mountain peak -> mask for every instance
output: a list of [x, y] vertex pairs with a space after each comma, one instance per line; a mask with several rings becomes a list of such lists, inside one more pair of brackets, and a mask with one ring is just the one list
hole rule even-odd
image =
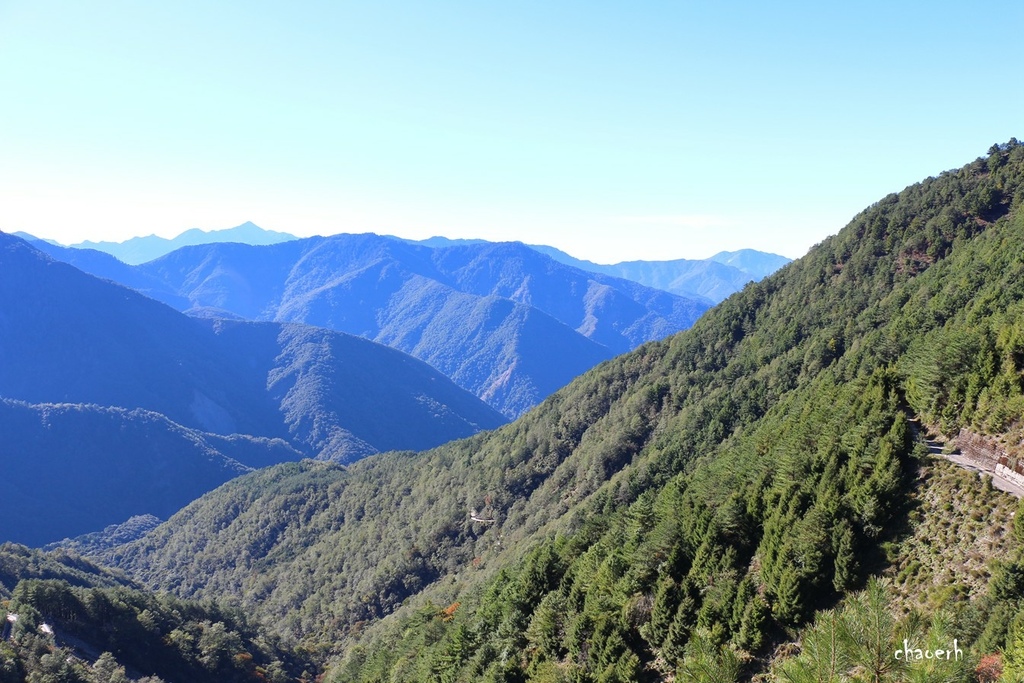
[[706, 260], [712, 261], [735, 268], [759, 280], [769, 275], [791, 261], [787, 258], [777, 254], [748, 249], [741, 249], [736, 251], [722, 251]]
[[232, 228], [207, 231], [197, 228], [192, 228], [171, 239], [163, 238], [152, 234], [144, 237], [135, 237], [122, 242], [97, 242], [85, 241], [70, 246], [74, 248], [86, 248], [106, 252], [131, 265], [136, 265], [156, 259], [181, 247], [222, 242], [239, 242], [254, 245], [269, 245], [298, 239], [292, 234], [263, 229], [248, 221]]

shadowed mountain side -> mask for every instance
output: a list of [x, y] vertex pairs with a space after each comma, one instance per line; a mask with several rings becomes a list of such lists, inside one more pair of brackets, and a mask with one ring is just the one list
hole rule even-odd
[[620, 278], [585, 272], [559, 263], [521, 243], [498, 243], [494, 244], [457, 246], [433, 250], [433, 261], [439, 270], [449, 277], [459, 290], [482, 296], [500, 296], [538, 309], [571, 327], [589, 339], [605, 346], [615, 354], [626, 352], [647, 341], [658, 339], [691, 326], [709, 306]]
[[[538, 309], [495, 296], [482, 297], [459, 292], [431, 278], [406, 273], [395, 263], [379, 262], [301, 298], [293, 298], [280, 310], [280, 317], [374, 336], [375, 340], [426, 361], [489, 404], [501, 406], [506, 416], [513, 417], [525, 411], [579, 374], [613, 355], [607, 348], [589, 340]], [[368, 300], [373, 296], [384, 300], [376, 311], [369, 306], [345, 307], [336, 305], [337, 300]]]
[[265, 374], [270, 395], [278, 403], [291, 436], [312, 448], [319, 458], [348, 463], [377, 451], [419, 449], [499, 426], [506, 421], [495, 411], [424, 362], [401, 352], [361, 338], [305, 325], [217, 321], [213, 324], [220, 338], [231, 347], [240, 347], [257, 335], [275, 351], [264, 360], [273, 363]]
[[608, 349], [581, 336], [560, 322], [536, 309], [494, 296], [482, 298], [464, 294], [453, 294], [439, 283], [419, 279], [408, 282], [404, 293], [389, 310], [389, 323], [381, 329], [377, 340], [422, 358], [492, 405], [502, 405], [508, 417], [521, 414], [586, 370], [612, 356]]
[[[783, 256], [747, 248], [732, 252], [723, 251], [707, 259], [679, 259], [664, 261], [628, 261], [608, 265], [577, 258], [555, 247], [530, 244], [530, 248], [548, 256], [560, 263], [585, 271], [623, 278], [685, 297], [717, 303], [739, 290], [751, 280], [757, 281], [771, 274], [792, 260]], [[494, 244], [480, 239], [450, 239], [443, 237], [433, 237], [423, 240], [406, 240], [397, 237], [393, 239], [435, 248], [470, 245]]]
[[256, 246], [232, 243], [183, 247], [136, 269], [158, 279], [189, 302], [191, 307], [216, 309], [250, 320], [273, 320], [282, 299], [286, 298], [285, 285], [289, 280], [296, 261], [301, 257], [308, 240], [301, 240], [270, 246]]
[[86, 273], [130, 287], [147, 296], [180, 310], [189, 306], [188, 300], [178, 294], [160, 279], [147, 274], [125, 263], [108, 253], [93, 249], [66, 247], [33, 238], [27, 240], [33, 247], [57, 260], [70, 264]]
[[387, 347], [333, 331], [306, 329], [296, 325], [200, 320], [188, 317], [124, 287], [91, 277], [64, 263], [54, 261], [19, 239], [0, 233], [0, 395], [33, 403], [62, 402], [150, 409], [186, 426], [220, 434], [238, 433], [285, 438], [306, 454], [348, 461], [379, 450], [429, 447], [502, 424], [502, 417], [429, 366]]
[[131, 290], [85, 274], [70, 265], [50, 259], [16, 237], [0, 234], [0, 395], [34, 403], [57, 402], [82, 403], [154, 410], [181, 424], [213, 432], [281, 436], [279, 411], [266, 393], [266, 377], [239, 362], [236, 354], [223, 354], [208, 326]]
[[308, 658], [285, 651], [250, 626], [241, 614], [209, 604], [191, 603], [147, 592], [121, 575], [83, 560], [76, 552], [62, 549], [46, 552], [11, 543], [0, 544], [0, 594], [8, 617], [0, 622], [0, 680], [4, 683], [130, 683], [161, 683], [165, 681], [196, 683], [260, 682], [281, 683], [312, 679], [300, 673], [309, 666]]
[[283, 441], [236, 436], [228, 440], [188, 429], [150, 411], [67, 404], [32, 405], [0, 398], [0, 431], [3, 435], [4, 508], [0, 518], [0, 540], [39, 545], [91, 531], [142, 513], [166, 518], [191, 501], [232, 478], [253, 469], [247, 463], [262, 465], [299, 459], [301, 455]]

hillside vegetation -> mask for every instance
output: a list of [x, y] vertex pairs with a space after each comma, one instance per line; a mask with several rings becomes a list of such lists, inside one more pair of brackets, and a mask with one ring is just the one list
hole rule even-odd
[[5, 617], [0, 642], [0, 683], [126, 683], [130, 680], [146, 683], [185, 681], [197, 683], [285, 683], [299, 679], [310, 681], [303, 659], [285, 651], [239, 614], [208, 604], [200, 604], [143, 591], [124, 578], [64, 552], [46, 553], [11, 544], [0, 545], [0, 596]]
[[[916, 447], [908, 420], [916, 415], [950, 433], [964, 427], [1017, 444], [1024, 359], [1018, 329], [1024, 281], [1024, 149], [1012, 140], [978, 161], [888, 196], [797, 262], [726, 300], [683, 333], [600, 365], [510, 426], [426, 452], [382, 454], [344, 470], [324, 464], [291, 464], [247, 475], [197, 501], [146, 537], [105, 556], [147, 585], [189, 596], [227, 596], [287, 639], [301, 641], [324, 656], [341, 654], [329, 680], [539, 680], [559, 681], [720, 680], [776, 672], [770, 654], [823, 611], [845, 603], [847, 632], [888, 613], [886, 585], [868, 582], [897, 558], [894, 544], [912, 532], [923, 448]], [[1016, 550], [993, 573], [984, 601], [970, 590], [945, 597], [940, 609], [971, 618], [959, 633], [973, 660], [1004, 647], [1012, 665], [1023, 572]], [[911, 673], [888, 666], [873, 680], [900, 680]], [[925, 628], [918, 632], [938, 639], [948, 632]], [[864, 672], [866, 658], [849, 670]]]

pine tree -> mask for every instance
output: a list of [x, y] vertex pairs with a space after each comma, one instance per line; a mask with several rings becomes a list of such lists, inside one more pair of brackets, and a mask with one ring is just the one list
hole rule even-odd
[[685, 648], [689, 640], [691, 631], [696, 623], [698, 604], [692, 595], [684, 591], [662, 647], [665, 658], [670, 662], [679, 661], [683, 658]]
[[853, 663], [867, 673], [867, 681], [874, 683], [891, 680], [901, 665], [901, 660], [896, 660], [893, 655], [896, 642], [895, 632], [896, 626], [895, 619], [890, 611], [884, 584], [873, 579], [865, 591], [856, 595], [850, 602], [848, 609], [847, 628], [850, 638], [854, 645], [852, 652]]
[[671, 577], [666, 577], [659, 585], [653, 604], [650, 621], [643, 627], [642, 633], [648, 642], [656, 646], [660, 645], [665, 640], [679, 605], [681, 598], [679, 586]]
[[842, 519], [836, 526], [835, 537], [835, 550], [833, 586], [837, 591], [842, 592], [856, 585], [860, 574], [860, 565], [856, 556], [856, 541], [852, 527], [846, 519]]
[[697, 631], [686, 647], [684, 660], [677, 670], [677, 680], [689, 683], [733, 683], [738, 680], [742, 664], [740, 656], [731, 648], [725, 645], [718, 645], [712, 635], [704, 631]]
[[129, 681], [124, 668], [118, 664], [112, 654], [108, 652], [103, 652], [93, 665], [90, 677], [92, 683], [128, 683]]
[[836, 683], [844, 679], [851, 666], [853, 645], [844, 618], [836, 610], [829, 610], [820, 614], [813, 627], [807, 629], [801, 639], [801, 655], [783, 663], [780, 678], [791, 683]]
[[754, 596], [743, 610], [738, 632], [735, 639], [737, 646], [750, 651], [757, 651], [764, 642], [765, 631], [770, 617], [770, 609], [762, 597]]

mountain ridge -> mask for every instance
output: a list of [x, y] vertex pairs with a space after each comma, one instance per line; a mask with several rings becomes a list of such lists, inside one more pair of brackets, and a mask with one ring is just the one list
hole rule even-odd
[[[428, 671], [457, 680], [668, 680], [704, 663], [735, 663], [721, 681], [766, 672], [771, 651], [793, 640], [816, 613], [849, 598], [888, 562], [887, 545], [909, 517], [919, 451], [907, 422], [914, 413], [949, 430], [965, 424], [1014, 441], [1024, 388], [1020, 379], [1019, 328], [1024, 262], [1024, 147], [1011, 143], [964, 167], [885, 197], [797, 262], [728, 299], [687, 331], [600, 365], [506, 428], [417, 454], [382, 454], [343, 471], [310, 463], [282, 466], [240, 478], [214, 496], [206, 496], [113, 558], [142, 582], [195, 595], [224, 592], [286, 633], [345, 655], [327, 675], [329, 681], [418, 680]], [[994, 571], [993, 592], [978, 606], [975, 660], [1006, 635], [1024, 590], [1012, 578], [1022, 564]], [[304, 539], [280, 530], [251, 543], [247, 529], [275, 512], [289, 530], [308, 529]], [[231, 510], [230, 525], [206, 534], [203, 520], [222, 519]], [[223, 555], [247, 558], [244, 568], [217, 564]], [[296, 499], [312, 506], [300, 517], [288, 512]], [[968, 608], [953, 594], [948, 604]]]
[[40, 252], [21, 239], [0, 233], [0, 418], [4, 422], [9, 494], [19, 500], [16, 508], [0, 518], [0, 537], [41, 544], [92, 531], [146, 512], [164, 519], [200, 494], [254, 468], [310, 457], [350, 462], [382, 450], [422, 448], [504, 424], [504, 418], [425, 363], [396, 350], [358, 337], [293, 323], [193, 319], [121, 285], [96, 278]]
[[107, 253], [130, 265], [137, 265], [154, 259], [182, 246], [220, 242], [237, 242], [253, 244], [271, 244], [298, 239], [287, 233], [263, 229], [248, 221], [232, 228], [208, 231], [193, 227], [171, 239], [160, 237], [154, 234], [130, 238], [122, 242], [101, 241], [95, 242], [87, 240], [70, 245], [71, 248], [88, 249]]
[[[138, 279], [160, 283], [154, 294], [194, 316], [235, 318], [311, 324], [365, 337], [392, 346], [426, 361], [510, 417], [518, 415], [585, 370], [640, 343], [688, 327], [708, 306], [620, 279], [580, 271], [557, 263], [522, 245], [494, 243], [429, 248], [374, 234], [308, 238], [270, 246], [226, 244], [188, 246], [134, 269]], [[534, 357], [522, 355], [529, 348]]]

